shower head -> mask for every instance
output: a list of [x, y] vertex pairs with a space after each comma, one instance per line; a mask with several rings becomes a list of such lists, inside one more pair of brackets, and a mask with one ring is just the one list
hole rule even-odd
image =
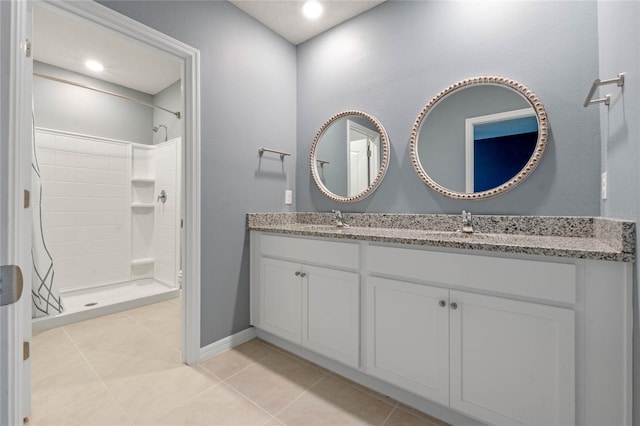
[[152, 128], [153, 132], [158, 132], [159, 128], [162, 127], [164, 128], [165, 132], [165, 141], [167, 141], [168, 135], [168, 131], [167, 126], [163, 124], [158, 124], [160, 125], [157, 125]]

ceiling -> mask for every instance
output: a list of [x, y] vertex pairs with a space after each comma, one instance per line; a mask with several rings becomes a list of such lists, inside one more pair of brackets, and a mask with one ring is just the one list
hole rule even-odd
[[[33, 56], [35, 60], [137, 90], [149, 94], [154, 95], [181, 78], [181, 64], [176, 60], [167, 54], [137, 43], [110, 30], [39, 7], [34, 7]], [[104, 65], [104, 70], [99, 73], [89, 71], [84, 64], [87, 59], [97, 60]]]
[[381, 3], [386, 0], [319, 0], [324, 9], [322, 16], [315, 20], [306, 19], [302, 14], [303, 0], [230, 0], [230, 2], [293, 44], [297, 45]]
[[[34, 7], [33, 56], [35, 60], [153, 95], [161, 91], [181, 78], [181, 70], [180, 63], [167, 54], [139, 44], [112, 31], [86, 22], [77, 18], [57, 13], [43, 7]], [[385, 0], [320, 0], [324, 7], [323, 15], [315, 20], [308, 20], [301, 13], [303, 0], [230, 0], [230, 2], [293, 44], [301, 43], [383, 2]], [[86, 69], [85, 63], [88, 59], [95, 59], [104, 65], [104, 70], [100, 74]]]

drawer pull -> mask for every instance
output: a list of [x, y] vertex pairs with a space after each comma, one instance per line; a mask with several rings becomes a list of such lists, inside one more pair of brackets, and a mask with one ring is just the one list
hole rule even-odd
[[300, 276], [301, 274], [301, 272], [297, 271], [296, 271], [294, 275], [296, 276]]
[[305, 277], [307, 274], [303, 272], [301, 273], [300, 274], [301, 277]]
[[453, 309], [454, 310], [458, 308], [458, 307], [457, 303], [454, 302], [450, 304], [451, 309]]
[[445, 307], [446, 305], [446, 301], [442, 300], [439, 301], [439, 306], [441, 307]]

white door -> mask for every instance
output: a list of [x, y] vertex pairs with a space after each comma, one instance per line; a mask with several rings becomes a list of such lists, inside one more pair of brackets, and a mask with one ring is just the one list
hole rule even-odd
[[0, 425], [22, 424], [22, 419], [30, 414], [30, 360], [23, 361], [24, 355], [23, 341], [29, 343], [31, 336], [31, 307], [30, 303], [31, 269], [30, 249], [31, 245], [31, 210], [25, 202], [27, 196], [23, 190], [30, 190], [31, 133], [31, 87], [32, 59], [26, 55], [26, 41], [31, 39], [31, 6], [25, 2], [2, 2], [0, 9], [0, 37], [3, 46], [9, 46], [8, 50], [2, 50], [1, 66], [3, 79], [11, 75], [5, 89], [12, 89], [12, 97], [4, 90], [1, 94], [2, 116], [1, 143], [6, 144], [9, 155], [2, 159], [2, 173], [0, 193], [8, 195], [1, 200], [7, 208], [3, 213], [0, 255], [1, 264], [16, 264], [22, 269], [24, 284], [23, 295], [17, 303], [0, 309]]
[[353, 196], [361, 193], [366, 190], [369, 184], [368, 172], [367, 139], [358, 139], [349, 142], [349, 180], [348, 196]]
[[440, 288], [369, 276], [367, 282], [367, 372], [424, 397], [445, 405], [449, 404], [449, 321], [448, 290]]
[[267, 258], [261, 258], [260, 263], [260, 327], [266, 331], [298, 344], [301, 344], [302, 298], [302, 268], [299, 264]]
[[369, 156], [369, 167], [368, 165], [369, 180], [368, 184], [371, 184], [376, 179], [378, 172], [380, 168], [379, 145], [379, 135], [374, 140], [370, 140], [368, 144]]
[[359, 366], [359, 338], [360, 320], [359, 300], [360, 296], [359, 277], [358, 273], [339, 271], [326, 268], [313, 267], [305, 265], [303, 271], [303, 296], [302, 345], [355, 368]]
[[567, 309], [455, 291], [450, 291], [451, 349], [451, 406], [471, 416], [496, 425], [574, 425], [575, 402], [574, 359], [574, 311]]

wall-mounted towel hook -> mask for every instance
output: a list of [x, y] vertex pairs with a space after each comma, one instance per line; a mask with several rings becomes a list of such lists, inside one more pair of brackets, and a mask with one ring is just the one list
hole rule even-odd
[[610, 100], [611, 96], [607, 94], [605, 97], [597, 99], [592, 99], [593, 96], [596, 90], [599, 86], [611, 84], [616, 83], [618, 87], [624, 87], [624, 74], [620, 73], [617, 78], [609, 79], [605, 80], [595, 79], [591, 86], [590, 90], [587, 96], [583, 105], [585, 107], [594, 104], [603, 103], [608, 106], [610, 104]]
[[263, 152], [269, 152], [277, 154], [279, 154], [282, 161], [283, 160], [285, 156], [289, 156], [292, 154], [284, 152], [266, 148], [259, 148], [258, 150], [259, 156], [261, 156], [265, 153]]

